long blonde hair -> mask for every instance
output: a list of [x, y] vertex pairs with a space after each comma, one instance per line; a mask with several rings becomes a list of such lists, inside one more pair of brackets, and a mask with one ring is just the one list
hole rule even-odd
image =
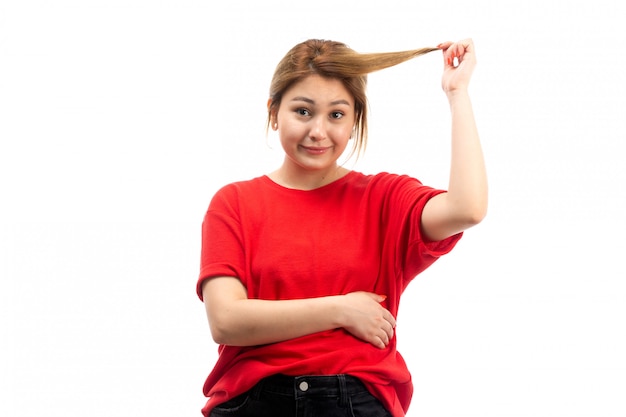
[[396, 52], [372, 53], [359, 53], [353, 50], [343, 43], [329, 40], [309, 39], [293, 47], [283, 58], [276, 67], [270, 86], [270, 97], [266, 130], [270, 125], [272, 116], [276, 114], [280, 106], [283, 94], [294, 84], [311, 75], [317, 75], [340, 80], [352, 95], [355, 101], [354, 147], [350, 156], [354, 154], [360, 155], [365, 149], [367, 141], [367, 99], [366, 94], [367, 74], [396, 65], [421, 55], [438, 50], [432, 47]]

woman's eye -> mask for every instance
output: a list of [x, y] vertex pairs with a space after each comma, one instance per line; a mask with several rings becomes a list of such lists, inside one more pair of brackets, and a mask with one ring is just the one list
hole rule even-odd
[[331, 118], [335, 119], [339, 119], [343, 117], [345, 115], [341, 112], [337, 112], [332, 112], [331, 114]]
[[307, 109], [303, 108], [300, 108], [296, 110], [296, 113], [302, 116], [309, 116], [310, 114], [310, 113]]

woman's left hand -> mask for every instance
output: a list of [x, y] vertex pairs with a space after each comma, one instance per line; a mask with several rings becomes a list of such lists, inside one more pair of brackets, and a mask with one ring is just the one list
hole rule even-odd
[[444, 67], [444, 71], [442, 79], [442, 88], [446, 94], [461, 90], [467, 90], [476, 62], [474, 46], [472, 39], [466, 39], [454, 43], [450, 42], [443, 42], [437, 46], [443, 51]]

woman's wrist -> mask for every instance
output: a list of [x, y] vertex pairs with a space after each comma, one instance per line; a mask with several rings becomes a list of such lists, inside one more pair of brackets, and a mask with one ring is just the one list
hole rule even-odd
[[456, 100], [460, 98], [464, 99], [468, 99], [469, 97], [469, 92], [467, 88], [460, 88], [448, 91], [445, 92], [448, 99], [450, 101]]

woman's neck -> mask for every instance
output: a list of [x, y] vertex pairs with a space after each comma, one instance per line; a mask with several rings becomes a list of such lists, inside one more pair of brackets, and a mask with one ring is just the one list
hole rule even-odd
[[343, 177], [351, 171], [341, 166], [334, 166], [323, 172], [317, 171], [294, 170], [289, 168], [285, 163], [282, 166], [268, 175], [269, 178], [276, 183], [286, 188], [302, 190], [306, 191], [322, 187], [331, 183]]

